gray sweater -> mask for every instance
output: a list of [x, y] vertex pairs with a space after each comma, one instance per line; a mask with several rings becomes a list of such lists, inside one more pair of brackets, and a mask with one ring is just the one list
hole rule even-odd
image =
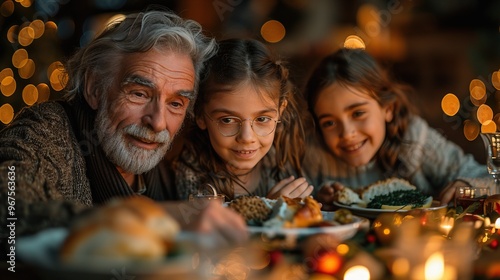
[[317, 143], [313, 143], [308, 147], [304, 167], [308, 177], [317, 190], [324, 184], [331, 181], [338, 181], [351, 188], [357, 189], [375, 182], [392, 176], [407, 179], [425, 193], [436, 196], [450, 182], [456, 179], [464, 179], [475, 185], [489, 186], [494, 191], [494, 183], [487, 171], [487, 167], [476, 162], [472, 155], [464, 153], [458, 145], [448, 140], [430, 126], [421, 118], [415, 115], [411, 120], [408, 130], [404, 138], [402, 149], [398, 159], [404, 164], [395, 168], [396, 175], [381, 168], [377, 162], [373, 161], [362, 167], [352, 167], [333, 156], [330, 152], [326, 151]]

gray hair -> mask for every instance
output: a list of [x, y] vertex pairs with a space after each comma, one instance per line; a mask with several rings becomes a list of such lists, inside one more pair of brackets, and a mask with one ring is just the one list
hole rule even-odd
[[[110, 87], [118, 71], [117, 63], [128, 53], [146, 52], [152, 49], [166, 50], [188, 54], [192, 59], [196, 75], [195, 84], [195, 97], [197, 94], [200, 75], [206, 61], [216, 53], [216, 44], [215, 39], [206, 37], [203, 33], [201, 25], [195, 21], [183, 19], [169, 10], [149, 10], [147, 11], [128, 15], [123, 21], [111, 23], [102, 33], [95, 38], [85, 47], [77, 51], [66, 63], [65, 70], [67, 74], [66, 95], [67, 100], [83, 98], [83, 90], [105, 94]], [[194, 104], [194, 100], [190, 104], [191, 109]]]

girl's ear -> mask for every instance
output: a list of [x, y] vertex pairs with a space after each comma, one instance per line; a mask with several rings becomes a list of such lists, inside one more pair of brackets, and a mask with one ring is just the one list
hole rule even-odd
[[87, 80], [86, 78], [85, 88], [83, 94], [85, 99], [89, 105], [92, 109], [97, 110], [99, 106], [100, 98], [98, 97], [100, 97], [95, 90], [91, 92], [90, 89], [94, 89], [93, 88], [91, 85], [93, 84], [93, 80], [92, 78], [88, 78]]
[[387, 123], [392, 121], [394, 117], [394, 103], [391, 104], [385, 107], [385, 120]]
[[288, 105], [288, 101], [286, 100], [284, 100], [279, 109], [279, 115], [281, 116], [283, 112], [287, 106]]
[[196, 117], [196, 122], [199, 128], [203, 130], [205, 130], [207, 127], [204, 117], [200, 116], [201, 117]]

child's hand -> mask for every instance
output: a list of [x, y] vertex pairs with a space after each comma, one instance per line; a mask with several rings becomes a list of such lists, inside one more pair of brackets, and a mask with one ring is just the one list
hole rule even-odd
[[340, 183], [331, 181], [333, 182], [324, 183], [323, 185], [320, 189], [316, 195], [315, 199], [322, 204], [322, 210], [329, 211], [336, 209], [333, 205], [335, 191], [340, 190], [345, 187]]
[[439, 196], [441, 206], [442, 205], [447, 205], [454, 200], [456, 189], [457, 187], [462, 186], [469, 186], [471, 185], [467, 182], [463, 180], [458, 179], [449, 183], [441, 192]]
[[275, 199], [281, 196], [286, 196], [290, 198], [298, 198], [296, 197], [304, 198], [310, 195], [313, 191], [314, 187], [307, 182], [305, 178], [302, 177], [295, 180], [294, 176], [290, 176], [290, 177], [280, 181], [271, 189], [267, 195], [268, 198]]

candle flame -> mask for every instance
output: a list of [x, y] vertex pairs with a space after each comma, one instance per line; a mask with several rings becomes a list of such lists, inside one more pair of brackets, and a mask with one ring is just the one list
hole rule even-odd
[[370, 274], [369, 270], [365, 267], [360, 265], [357, 265], [352, 267], [347, 270], [344, 276], [344, 280], [369, 280], [370, 278]]
[[426, 262], [425, 265], [425, 279], [428, 280], [438, 280], [443, 278], [444, 274], [444, 259], [442, 253], [438, 252], [432, 254]]

